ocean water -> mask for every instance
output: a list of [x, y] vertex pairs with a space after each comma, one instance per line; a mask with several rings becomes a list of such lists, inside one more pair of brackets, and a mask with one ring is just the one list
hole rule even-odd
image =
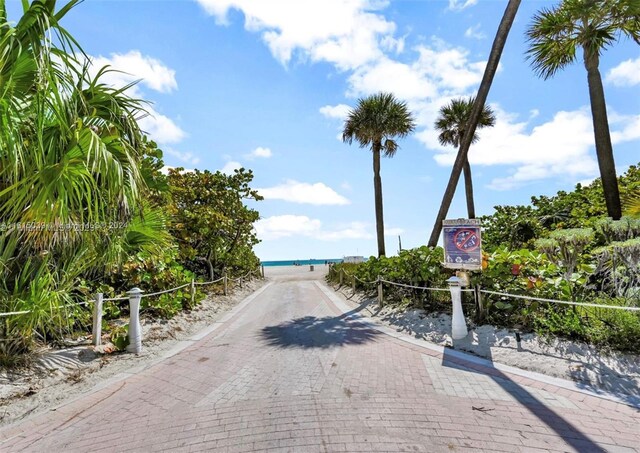
[[292, 266], [296, 264], [303, 265], [323, 265], [327, 262], [334, 263], [338, 263], [344, 260], [340, 258], [338, 259], [319, 259], [297, 260], [292, 260], [270, 261], [264, 261], [260, 263], [266, 267], [271, 266]]

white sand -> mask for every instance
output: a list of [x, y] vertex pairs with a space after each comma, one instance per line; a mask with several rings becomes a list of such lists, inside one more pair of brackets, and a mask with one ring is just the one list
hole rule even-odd
[[375, 299], [367, 298], [357, 292], [354, 296], [349, 288], [343, 287], [338, 293], [354, 308], [359, 307], [359, 313], [377, 323], [385, 325], [407, 334], [439, 345], [446, 346], [492, 360], [494, 362], [540, 373], [546, 375], [571, 380], [598, 389], [614, 393], [630, 401], [640, 401], [640, 356], [602, 351], [586, 344], [556, 339], [547, 341], [535, 334], [521, 334], [521, 347], [517, 346], [515, 332], [488, 325], [476, 326], [469, 325], [469, 336], [461, 341], [453, 341], [451, 337], [451, 319], [449, 315], [428, 315], [422, 310], [386, 306], [380, 310]]
[[63, 349], [44, 348], [36, 353], [32, 365], [29, 369], [12, 371], [0, 370], [0, 426], [25, 417], [30, 414], [55, 407], [86, 392], [103, 381], [132, 368], [149, 364], [176, 345], [179, 341], [187, 339], [200, 330], [213, 323], [248, 295], [264, 284], [262, 280], [255, 280], [242, 288], [237, 288], [228, 296], [217, 295], [208, 297], [191, 312], [182, 313], [170, 320], [141, 320], [143, 331], [143, 353], [138, 355], [124, 353], [102, 354], [95, 352], [93, 347], [86, 345]]
[[[33, 412], [52, 408], [84, 393], [100, 383], [129, 369], [151, 363], [182, 340], [187, 339], [200, 330], [214, 322], [249, 294], [263, 285], [263, 281], [255, 281], [229, 296], [211, 296], [190, 313], [183, 313], [168, 321], [143, 321], [143, 353], [139, 356], [123, 353], [105, 355], [97, 353], [88, 345], [58, 350], [44, 349], [37, 354], [33, 366], [28, 369], [9, 372], [0, 369], [0, 426], [22, 418]], [[587, 345], [558, 340], [548, 343], [532, 334], [522, 335], [521, 349], [517, 347], [514, 333], [485, 325], [473, 328], [468, 338], [454, 343], [450, 337], [451, 323], [449, 315], [428, 316], [421, 310], [406, 310], [387, 307], [378, 312], [376, 300], [364, 298], [361, 294], [352, 295], [350, 289], [343, 287], [342, 295], [348, 304], [373, 321], [391, 327], [415, 337], [437, 344], [449, 346], [501, 363], [544, 374], [576, 381], [618, 394], [640, 399], [640, 360], [638, 356], [602, 353]], [[265, 277], [277, 281], [323, 279], [328, 269], [325, 265], [318, 265], [311, 272], [309, 266], [265, 267]]]

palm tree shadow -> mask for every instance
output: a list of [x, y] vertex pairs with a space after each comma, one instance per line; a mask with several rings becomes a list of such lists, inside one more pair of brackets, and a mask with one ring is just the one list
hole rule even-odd
[[[442, 359], [442, 366], [473, 373], [479, 373], [488, 376], [515, 400], [522, 404], [529, 412], [535, 416], [569, 445], [578, 451], [603, 452], [607, 451], [589, 438], [575, 426], [552, 409], [543, 401], [523, 386], [514, 381], [507, 375], [495, 367], [487, 366], [479, 370], [469, 368], [469, 362], [460, 356], [458, 352], [445, 347]], [[487, 359], [493, 363], [491, 355]], [[456, 343], [454, 339], [454, 348]]]
[[355, 309], [340, 316], [334, 317], [322, 317], [306, 316], [290, 320], [275, 326], [265, 326], [260, 333], [262, 339], [270, 346], [275, 346], [283, 348], [299, 348], [308, 349], [315, 348], [324, 349], [334, 347], [340, 347], [348, 345], [358, 345], [373, 341], [380, 333], [364, 324], [348, 319], [359, 310]]

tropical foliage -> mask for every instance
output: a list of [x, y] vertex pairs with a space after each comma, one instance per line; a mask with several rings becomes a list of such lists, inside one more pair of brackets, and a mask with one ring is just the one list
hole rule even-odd
[[611, 46], [622, 37], [630, 38], [640, 45], [640, 3], [636, 0], [564, 0], [553, 8], [543, 8], [534, 18], [527, 32], [530, 45], [528, 56], [531, 60], [534, 71], [545, 79], [552, 77], [559, 71], [576, 61], [578, 48], [582, 51], [583, 61], [587, 73], [596, 149], [608, 215], [617, 221], [622, 215], [620, 197], [617, 184], [615, 165], [607, 115], [603, 84], [599, 70], [600, 56], [605, 49]]
[[[477, 321], [527, 331], [534, 330], [543, 335], [561, 336], [619, 350], [640, 352], [640, 312], [589, 306], [578, 306], [547, 303], [544, 299], [584, 302], [604, 306], [610, 305], [640, 307], [640, 219], [628, 217], [615, 221], [607, 217], [601, 181], [597, 180], [587, 186], [578, 185], [572, 192], [559, 192], [554, 196], [532, 197], [532, 206], [497, 206], [494, 215], [483, 217], [483, 241], [485, 252], [482, 272], [473, 274], [471, 283], [493, 293], [482, 293], [482, 309], [467, 295], [465, 311]], [[335, 283], [339, 282], [339, 270], [344, 268], [343, 284], [351, 285], [350, 275], [357, 276], [355, 288], [375, 293], [376, 285], [361, 282], [375, 282], [378, 278], [410, 286], [447, 288], [446, 280], [453, 272], [441, 267], [442, 249], [422, 248], [402, 251], [397, 257], [371, 258], [363, 264], [344, 264], [335, 266], [329, 278]], [[385, 301], [398, 304], [409, 304], [434, 312], [449, 311], [450, 299], [447, 292], [427, 291], [384, 284]], [[618, 180], [622, 193], [634, 193], [640, 185], [640, 167], [633, 166]], [[541, 299], [520, 299], [494, 293], [502, 293]]]
[[251, 189], [249, 185], [253, 178], [253, 173], [242, 168], [229, 175], [219, 172], [213, 173], [206, 171], [185, 172], [180, 169], [172, 169], [169, 173], [169, 182], [172, 199], [170, 211], [174, 220], [171, 226], [171, 232], [178, 242], [182, 260], [190, 263], [192, 268], [197, 269], [204, 265], [209, 278], [213, 280], [228, 271], [235, 272], [257, 268], [260, 262], [251, 250], [258, 241], [252, 225], [259, 219], [259, 213], [243, 204], [245, 199], [259, 201], [263, 199], [256, 191]]
[[[93, 70], [78, 43], [59, 23], [79, 1], [73, 0], [56, 10], [55, 0], [23, 1], [24, 13], [14, 26], [7, 19], [4, 1], [0, 2], [0, 275], [0, 313], [19, 312], [0, 319], [0, 355], [5, 356], [27, 350], [35, 339], [62, 341], [70, 333], [86, 331], [90, 323], [90, 308], [80, 305], [98, 291], [112, 297], [136, 285], [147, 291], [160, 290], [190, 282], [200, 274], [185, 250], [185, 237], [177, 227], [201, 200], [184, 196], [184, 188], [198, 190], [196, 185], [204, 182], [174, 172], [168, 178], [162, 174], [162, 151], [141, 131], [137, 121], [146, 114], [144, 101], [130, 97], [129, 86], [113, 88], [104, 82], [108, 68]], [[209, 193], [207, 211], [198, 210], [198, 228], [209, 222], [213, 226], [202, 249], [213, 251], [217, 268], [242, 273], [258, 264], [252, 249], [257, 240], [250, 231], [258, 213], [243, 206], [244, 198], [260, 199], [249, 187], [251, 172], [242, 171], [231, 177], [196, 172], [216, 180], [214, 192]], [[174, 297], [144, 298], [143, 308], [153, 315], [170, 316], [194, 303], [192, 296], [179, 293]], [[107, 318], [119, 316], [127, 307], [110, 302], [105, 308]], [[200, 195], [211, 188], [204, 183]], [[195, 226], [195, 217], [187, 221]], [[196, 294], [196, 301], [204, 295]]]
[[350, 111], [344, 125], [342, 137], [344, 142], [352, 144], [355, 139], [362, 148], [370, 147], [373, 155], [374, 187], [378, 256], [385, 256], [382, 186], [380, 172], [380, 158], [382, 153], [385, 157], [393, 157], [399, 148], [396, 139], [406, 137], [414, 131], [416, 124], [413, 116], [405, 103], [397, 100], [392, 93], [379, 93], [368, 97], [359, 99], [356, 107]]

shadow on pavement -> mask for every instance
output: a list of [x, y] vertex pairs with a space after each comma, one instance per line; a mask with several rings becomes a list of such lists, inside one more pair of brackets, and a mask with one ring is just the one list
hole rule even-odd
[[515, 400], [522, 404], [528, 411], [534, 415], [568, 444], [576, 450], [582, 452], [606, 452], [606, 450], [590, 439], [574, 425], [557, 413], [527, 389], [513, 380], [508, 375], [495, 368], [491, 368], [487, 374], [464, 366], [464, 361], [445, 347], [442, 359], [442, 366], [466, 371], [472, 373], [479, 373], [487, 375]]
[[375, 339], [380, 333], [360, 323], [346, 320], [355, 311], [352, 311], [337, 317], [319, 317], [308, 316], [295, 319], [273, 326], [264, 327], [261, 331], [261, 335], [268, 345], [286, 348], [325, 348], [364, 344]]

